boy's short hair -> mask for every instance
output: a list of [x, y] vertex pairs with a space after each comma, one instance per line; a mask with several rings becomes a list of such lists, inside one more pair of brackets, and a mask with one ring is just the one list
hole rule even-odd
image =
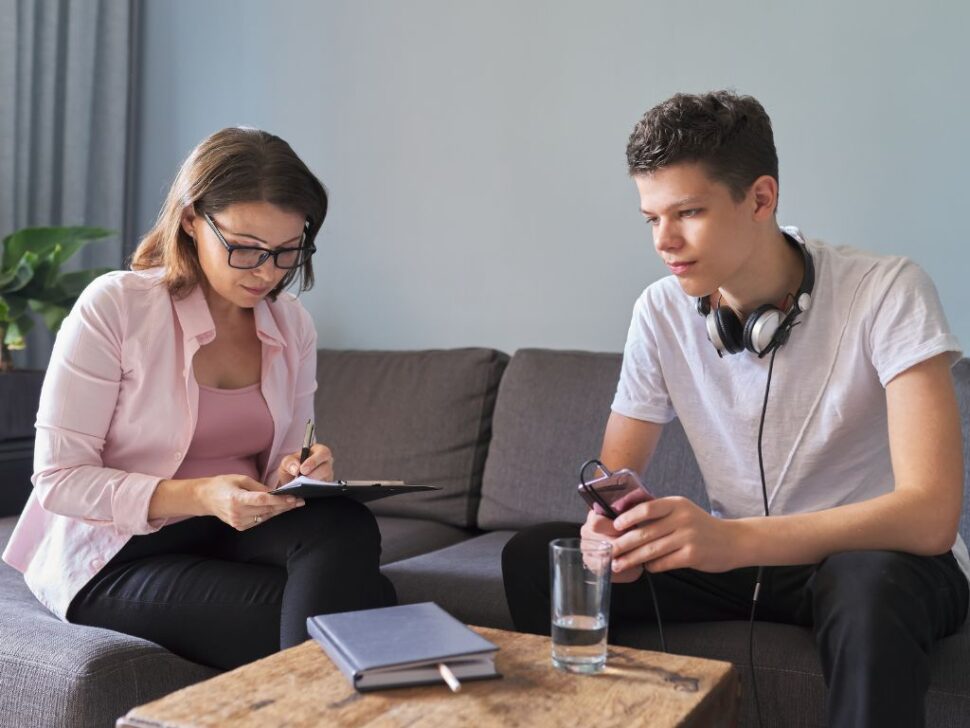
[[762, 106], [755, 98], [723, 90], [700, 94], [677, 94], [647, 111], [634, 128], [627, 146], [627, 161], [630, 175], [647, 174], [670, 165], [685, 162], [703, 164], [711, 178], [726, 185], [735, 200], [741, 200], [758, 176], [769, 175], [778, 180], [778, 162], [770, 119]]

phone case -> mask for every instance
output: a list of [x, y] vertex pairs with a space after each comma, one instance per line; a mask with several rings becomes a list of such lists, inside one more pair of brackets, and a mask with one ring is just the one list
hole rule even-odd
[[591, 509], [610, 518], [615, 518], [621, 513], [637, 504], [654, 499], [653, 495], [646, 487], [634, 471], [627, 469], [622, 469], [578, 485], [578, 490]]

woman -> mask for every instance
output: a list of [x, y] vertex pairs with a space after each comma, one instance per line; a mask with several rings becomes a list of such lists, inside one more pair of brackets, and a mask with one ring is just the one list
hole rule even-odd
[[84, 291], [58, 335], [45, 380], [37, 420], [34, 490], [4, 554], [45, 606], [69, 622], [110, 628], [152, 640], [191, 660], [226, 670], [306, 640], [306, 618], [314, 614], [384, 606], [394, 602], [393, 587], [379, 572], [380, 535], [373, 516], [362, 504], [343, 498], [304, 501], [267, 492], [301, 474], [332, 480], [334, 460], [327, 446], [316, 444], [302, 465], [298, 456], [316, 385], [316, 332], [304, 307], [283, 289], [299, 277], [301, 291], [311, 287], [313, 244], [328, 209], [325, 189], [284, 140], [255, 129], [229, 128], [204, 140], [184, 162], [156, 223], [133, 255], [132, 270], [103, 275]]

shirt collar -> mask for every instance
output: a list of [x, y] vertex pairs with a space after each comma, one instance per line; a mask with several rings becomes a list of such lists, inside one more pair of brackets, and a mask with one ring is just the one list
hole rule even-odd
[[[208, 343], [215, 338], [215, 326], [201, 286], [197, 284], [188, 295], [174, 301], [175, 311], [185, 339], [196, 339], [201, 346]], [[264, 343], [281, 348], [286, 346], [285, 340], [277, 324], [269, 303], [264, 299], [258, 302], [254, 308], [254, 318], [258, 338]]]
[[281, 348], [286, 347], [286, 342], [277, 324], [271, 305], [267, 299], [261, 299], [254, 308], [254, 316], [257, 335], [263, 343]]
[[175, 311], [184, 336], [185, 340], [197, 340], [200, 345], [208, 343], [215, 337], [215, 325], [200, 285], [196, 285], [186, 296], [174, 300]]

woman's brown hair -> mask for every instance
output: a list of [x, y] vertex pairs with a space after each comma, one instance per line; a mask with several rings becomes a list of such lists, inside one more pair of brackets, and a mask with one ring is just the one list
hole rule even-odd
[[[267, 132], [251, 128], [231, 127], [216, 132], [198, 144], [183, 163], [152, 229], [144, 237], [132, 256], [131, 269], [164, 268], [163, 280], [171, 294], [177, 298], [185, 296], [204, 279], [194, 241], [184, 231], [181, 224], [183, 210], [191, 204], [197, 214], [218, 212], [235, 203], [263, 201], [308, 217], [309, 223], [304, 246], [312, 246], [327, 213], [328, 201], [326, 189], [284, 140]], [[268, 296], [273, 300], [299, 275], [301, 292], [312, 287], [314, 279], [311, 261], [308, 256], [305, 265], [288, 271]]]

